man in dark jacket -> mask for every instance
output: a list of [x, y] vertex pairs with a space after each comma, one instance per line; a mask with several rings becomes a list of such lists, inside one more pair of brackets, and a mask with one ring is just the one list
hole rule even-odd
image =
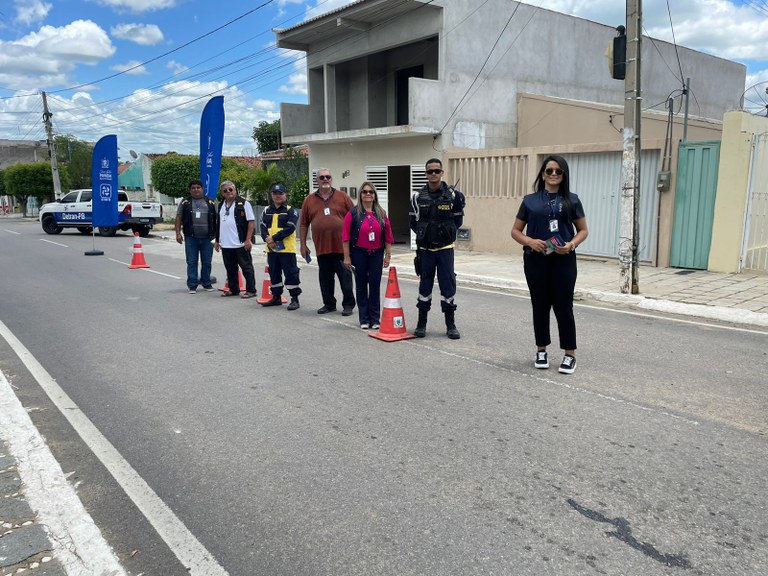
[[[188, 186], [189, 196], [179, 204], [175, 221], [176, 241], [184, 244], [187, 266], [187, 284], [190, 294], [195, 294], [198, 284], [202, 284], [205, 291], [214, 291], [211, 279], [212, 257], [214, 248], [212, 242], [215, 237], [218, 225], [218, 219], [215, 202], [203, 196], [203, 186], [201, 180], [191, 180]], [[198, 261], [200, 261], [200, 273], [198, 278]]]
[[463, 222], [464, 195], [442, 181], [442, 162], [434, 157], [426, 162], [427, 184], [411, 197], [410, 228], [416, 233], [417, 251], [417, 260], [420, 264], [418, 273], [420, 278], [417, 306], [419, 316], [414, 335], [422, 339], [426, 334], [427, 314], [431, 307], [433, 286], [436, 272], [441, 296], [441, 307], [445, 317], [448, 338], [459, 339], [460, 334], [455, 325], [455, 305], [456, 279], [454, 268], [454, 247], [457, 231]]

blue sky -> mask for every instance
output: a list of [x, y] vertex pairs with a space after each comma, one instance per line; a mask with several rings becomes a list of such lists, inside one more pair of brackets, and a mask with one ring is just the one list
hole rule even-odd
[[[210, 96], [224, 94], [226, 116], [225, 155], [256, 154], [251, 136], [253, 125], [278, 118], [280, 102], [307, 102], [304, 62], [300, 55], [275, 49], [273, 28], [283, 28], [349, 3], [344, 0], [3, 0], [0, 5], [0, 139], [43, 140], [41, 90], [48, 92], [55, 132], [93, 141], [106, 134], [117, 133], [121, 159], [129, 159], [128, 151], [197, 153], [199, 113]], [[768, 85], [768, 0], [643, 0], [645, 34], [672, 41], [669, 10], [678, 44], [744, 63], [748, 68], [747, 86], [758, 85], [751, 95], [759, 106]], [[623, 24], [625, 3], [620, 0], [524, 0], [531, 4], [611, 25]]]

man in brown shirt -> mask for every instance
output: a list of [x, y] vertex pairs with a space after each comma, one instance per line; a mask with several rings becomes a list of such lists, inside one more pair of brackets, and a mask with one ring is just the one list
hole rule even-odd
[[310, 225], [318, 263], [319, 281], [323, 305], [317, 312], [322, 315], [336, 310], [335, 285], [334, 276], [338, 276], [343, 297], [342, 302], [342, 315], [347, 316], [352, 315], [355, 305], [355, 301], [351, 271], [343, 265], [342, 231], [344, 218], [353, 205], [351, 198], [345, 193], [332, 187], [332, 177], [328, 168], [318, 169], [318, 189], [304, 200], [301, 210], [300, 223], [300, 254], [306, 259], [308, 252], [306, 241]]

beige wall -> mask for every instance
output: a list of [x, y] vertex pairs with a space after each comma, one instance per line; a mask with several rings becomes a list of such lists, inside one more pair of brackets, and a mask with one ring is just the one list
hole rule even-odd
[[[747, 206], [749, 185], [750, 164], [754, 134], [768, 131], [768, 119], [737, 111], [725, 114], [721, 148], [711, 247], [708, 263], [709, 271], [737, 273], [741, 271], [741, 251], [744, 235], [745, 214]], [[761, 162], [767, 162], [768, 158], [763, 158]]]
[[[358, 187], [365, 180], [365, 166], [384, 166], [422, 164], [431, 157], [439, 155], [431, 148], [432, 136], [417, 136], [413, 137], [395, 139], [381, 138], [376, 140], [356, 141], [329, 144], [313, 143], [310, 147], [309, 160], [310, 170], [325, 167], [332, 171], [334, 187]], [[349, 170], [349, 175], [344, 179], [341, 174]]]
[[[470, 151], [451, 150], [446, 156], [447, 180], [454, 181], [457, 175], [449, 171], [462, 170], [460, 189], [484, 189], [493, 191], [478, 197], [468, 196], [465, 226], [472, 228], [472, 242], [468, 245], [469, 249], [519, 253], [521, 249], [508, 236], [522, 196], [530, 191], [542, 155], [553, 153], [563, 154], [612, 151], [622, 151], [623, 108], [573, 101], [522, 93], [518, 98], [519, 117], [518, 148], [502, 150]], [[657, 266], [668, 266], [674, 208], [674, 195], [678, 146], [683, 134], [682, 115], [673, 118], [672, 147], [670, 165], [672, 180], [669, 191], [660, 196]], [[642, 148], [663, 150], [668, 114], [644, 113], [642, 128]], [[516, 175], [517, 181], [512, 185], [507, 177], [495, 178], [489, 167], [497, 162], [489, 159], [507, 155], [528, 158], [524, 176]], [[722, 123], [697, 119], [689, 119], [688, 140], [721, 140]], [[475, 166], [468, 172], [466, 163], [457, 159], [473, 157]]]

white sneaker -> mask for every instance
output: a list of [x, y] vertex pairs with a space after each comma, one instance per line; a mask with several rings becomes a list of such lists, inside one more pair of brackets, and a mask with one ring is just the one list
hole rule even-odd
[[566, 354], [559, 368], [560, 373], [572, 374], [576, 368], [576, 357]]
[[548, 357], [546, 351], [538, 351], [536, 355], [535, 368], [540, 369], [545, 369], [549, 368]]

